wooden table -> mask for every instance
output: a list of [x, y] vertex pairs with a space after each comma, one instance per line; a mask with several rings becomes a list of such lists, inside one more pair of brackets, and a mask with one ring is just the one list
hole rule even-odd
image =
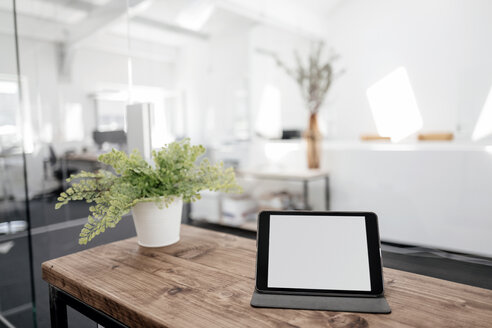
[[255, 241], [225, 234], [182, 225], [181, 242], [171, 246], [154, 249], [139, 247], [133, 238], [101, 246], [45, 262], [42, 266], [43, 279], [50, 284], [52, 319], [52, 327], [66, 326], [66, 308], [67, 304], [97, 320], [107, 328], [121, 324], [132, 327], [316, 327], [492, 327], [492, 291], [391, 269], [384, 269], [387, 299], [393, 312], [388, 315], [252, 308], [249, 303], [254, 287], [255, 263]]

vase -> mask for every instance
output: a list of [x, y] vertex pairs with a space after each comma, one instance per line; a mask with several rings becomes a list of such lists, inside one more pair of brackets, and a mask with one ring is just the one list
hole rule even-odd
[[309, 121], [308, 129], [305, 131], [304, 136], [306, 138], [307, 146], [307, 163], [309, 169], [319, 169], [320, 165], [321, 150], [322, 142], [322, 136], [319, 130], [317, 117], [317, 113], [312, 113], [314, 114], [310, 114]]
[[160, 206], [154, 202], [139, 202], [132, 208], [133, 218], [137, 234], [138, 245], [145, 247], [161, 247], [170, 245], [179, 241], [183, 202], [181, 198], [176, 198], [167, 206]]

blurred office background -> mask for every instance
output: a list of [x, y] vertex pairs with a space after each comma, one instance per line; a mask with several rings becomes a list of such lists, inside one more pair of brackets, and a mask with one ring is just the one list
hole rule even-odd
[[[0, 8], [0, 327], [48, 327], [49, 317], [47, 288], [40, 277], [41, 262], [86, 248], [77, 244], [77, 235], [87, 216], [87, 204], [77, 202], [54, 211], [57, 194], [66, 187], [65, 179], [74, 172], [100, 169], [96, 156], [112, 148], [127, 149], [125, 112], [128, 103], [151, 103], [151, 132], [153, 149], [183, 138], [207, 146], [207, 156], [236, 168], [245, 193], [234, 197], [204, 192], [202, 200], [188, 207], [183, 222], [210, 227], [232, 227], [235, 233], [254, 235], [256, 214], [263, 208], [374, 211], [379, 215], [382, 240], [397, 253], [420, 253], [463, 261], [462, 273], [487, 272], [492, 254], [492, 2], [486, 0], [402, 0], [301, 0], [2, 0]], [[321, 169], [307, 170], [305, 133], [309, 115], [296, 83], [275, 60], [276, 55], [288, 68], [297, 66], [295, 52], [305, 62], [320, 41], [325, 42], [322, 57], [339, 56], [332, 63], [336, 75], [317, 118], [322, 137]], [[136, 235], [130, 216], [91, 243], [90, 247]], [[77, 326], [87, 327], [87, 320], [74, 312], [70, 314]]]

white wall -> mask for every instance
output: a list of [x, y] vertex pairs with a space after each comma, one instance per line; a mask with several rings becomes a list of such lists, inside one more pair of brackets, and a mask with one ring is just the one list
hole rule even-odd
[[209, 40], [190, 42], [181, 49], [177, 71], [177, 86], [186, 92], [186, 106], [188, 110], [188, 131], [194, 142], [202, 142], [212, 144], [223, 141], [229, 142], [234, 136], [234, 126], [239, 118], [242, 105], [247, 106], [250, 134], [255, 135], [255, 124], [263, 91], [267, 84], [272, 84], [280, 90], [282, 105], [281, 121], [283, 129], [304, 129], [307, 124], [307, 113], [297, 85], [282, 69], [277, 66], [272, 58], [258, 52], [259, 49], [272, 51], [291, 67], [295, 67], [294, 51], [298, 49], [305, 59], [310, 43], [307, 38], [282, 29], [260, 25], [253, 25], [244, 19], [212, 34]]
[[271, 57], [258, 52], [258, 50], [265, 50], [276, 54], [288, 67], [295, 68], [296, 64], [294, 52], [298, 51], [303, 59], [306, 59], [310, 43], [309, 39], [281, 29], [259, 25], [250, 30], [250, 61], [251, 65], [250, 74], [251, 106], [252, 122], [254, 124], [260, 105], [261, 99], [265, 86], [270, 84], [279, 89], [281, 96], [281, 115], [282, 127], [285, 129], [305, 129], [308, 122], [308, 113], [301, 96], [299, 88], [295, 81], [280, 68]]
[[[20, 38], [20, 66], [22, 76], [26, 79], [28, 86], [28, 94], [23, 96], [30, 108], [35, 146], [34, 151], [27, 156], [28, 174], [28, 180], [31, 196], [42, 190], [43, 186], [43, 159], [48, 157], [46, 143], [52, 143], [56, 151], [60, 154], [69, 149], [80, 151], [82, 146], [89, 146], [93, 144], [92, 133], [95, 127], [95, 113], [94, 102], [89, 96], [104, 85], [127, 85], [127, 59], [125, 55], [117, 55], [92, 49], [78, 48], [69, 62], [70, 68], [69, 80], [60, 75], [60, 64], [57, 43], [35, 40], [28, 38]], [[137, 58], [133, 60], [134, 70], [134, 84], [170, 89], [174, 87], [175, 69], [173, 64]], [[64, 116], [66, 103], [82, 103], [83, 113], [84, 139], [78, 142], [67, 142], [64, 138]], [[5, 49], [0, 66], [0, 74], [16, 74], [13, 65], [15, 52], [6, 52], [12, 48], [12, 41], [11, 37], [0, 34], [0, 49]], [[20, 188], [16, 195], [22, 196], [23, 192]]]
[[[85, 122], [86, 142], [91, 142], [92, 138], [92, 132], [95, 127], [95, 114], [94, 101], [88, 96], [96, 91], [100, 91], [105, 85], [109, 86], [113, 85], [125, 87], [128, 83], [128, 63], [126, 55], [117, 55], [99, 51], [92, 49], [82, 49], [76, 51], [73, 58], [71, 80], [63, 89], [64, 100], [72, 102], [80, 102], [84, 105], [84, 110], [93, 113], [88, 115], [84, 115]], [[138, 86], [155, 87], [159, 87], [165, 90], [169, 90], [174, 88], [175, 68], [173, 64], [141, 59], [139, 58], [132, 58], [133, 74], [133, 85]]]
[[207, 81], [207, 75], [209, 56], [209, 50], [207, 44], [201, 41], [196, 41], [181, 48], [178, 58], [176, 70], [176, 84], [177, 88], [184, 91], [185, 124], [185, 128], [188, 135], [193, 141], [198, 143], [203, 142], [204, 136], [204, 123], [206, 116], [206, 109], [208, 105], [207, 100], [207, 94], [205, 90], [208, 88]]
[[335, 111], [337, 135], [342, 138], [356, 139], [361, 133], [376, 132], [365, 93], [368, 87], [399, 66], [406, 66], [424, 121], [423, 130], [446, 130], [455, 132], [460, 127], [460, 137], [469, 139], [488, 92], [492, 85], [492, 22], [491, 18], [492, 2], [487, 0], [466, 1], [462, 0], [419, 0], [409, 1], [375, 0], [371, 1], [357, 0], [348, 0], [340, 3], [327, 19], [326, 38], [342, 57], [341, 63], [348, 72], [333, 85], [326, 110]]
[[2, 59], [0, 62], [0, 71], [3, 74], [7, 74], [11, 75], [16, 76], [15, 41], [13, 35], [7, 34], [0, 34], [0, 47], [2, 55]]
[[178, 58], [176, 73], [176, 87], [184, 91], [188, 134], [194, 143], [216, 143], [233, 138], [233, 128], [238, 108], [238, 92], [247, 92], [248, 66], [248, 24], [240, 22], [211, 34], [209, 38], [204, 40], [190, 40], [180, 48], [180, 54]]
[[205, 133], [210, 137], [207, 141], [227, 141], [234, 137], [234, 128], [236, 120], [240, 110], [240, 93], [248, 93], [248, 79], [249, 75], [248, 50], [248, 38], [249, 24], [236, 24], [212, 36], [209, 42], [210, 56], [210, 64], [208, 68], [208, 77], [204, 86], [208, 86], [208, 95], [209, 105], [206, 109], [207, 115], [205, 119], [206, 127]]

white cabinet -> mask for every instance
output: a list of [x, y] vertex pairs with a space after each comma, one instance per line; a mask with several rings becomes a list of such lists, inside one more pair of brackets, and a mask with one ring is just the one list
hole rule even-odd
[[441, 249], [487, 256], [492, 256], [492, 153], [483, 146], [459, 146], [451, 144], [410, 146], [398, 145], [381, 145], [361, 147], [334, 147], [325, 149], [326, 162], [330, 168], [331, 206], [333, 210], [363, 210], [376, 212], [379, 216], [381, 239], [385, 241], [425, 246]]

